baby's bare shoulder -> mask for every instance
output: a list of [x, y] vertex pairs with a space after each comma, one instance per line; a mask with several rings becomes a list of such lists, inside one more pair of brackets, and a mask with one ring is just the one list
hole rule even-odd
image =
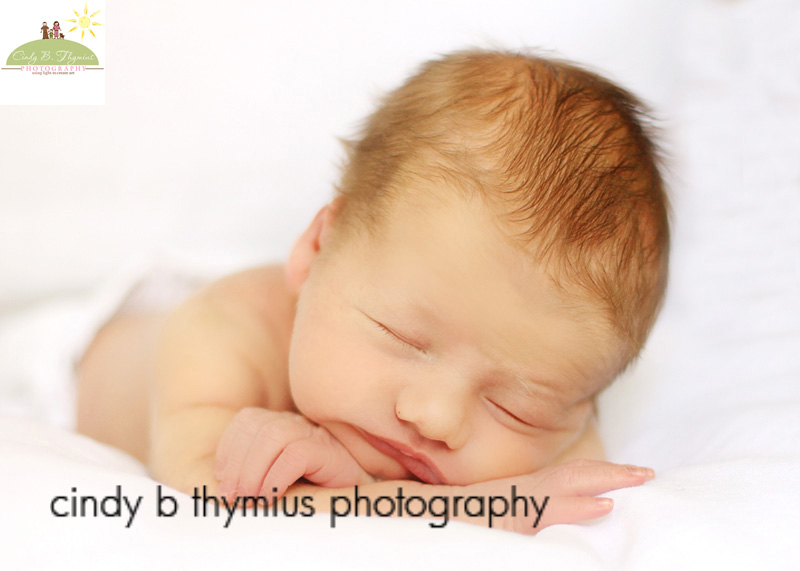
[[288, 354], [295, 311], [296, 299], [284, 283], [284, 269], [282, 265], [269, 265], [250, 269], [226, 276], [208, 285], [177, 309], [174, 319], [178, 342], [189, 346], [196, 359], [206, 359], [209, 367], [222, 367], [226, 362], [229, 368], [246, 369], [258, 386], [257, 392], [264, 396], [264, 402], [254, 402], [249, 406], [263, 406], [267, 402], [270, 408], [279, 410], [289, 406], [288, 377]]
[[249, 269], [224, 277], [209, 285], [202, 293], [203, 298], [220, 306], [244, 319], [253, 320], [263, 326], [267, 325], [275, 329], [275, 333], [283, 337], [289, 335], [294, 318], [297, 299], [285, 284], [285, 266], [281, 264], [274, 264]]
[[[257, 329], [268, 328], [273, 339], [283, 349], [288, 360], [288, 348], [296, 310], [297, 296], [288, 289], [285, 280], [285, 266], [281, 264], [273, 264], [248, 269], [225, 277], [209, 285], [205, 294], [210, 299], [223, 306], [233, 314], [238, 316], [241, 325], [249, 323]], [[249, 328], [245, 327], [241, 333], [245, 333]]]
[[207, 293], [228, 300], [247, 304], [258, 310], [273, 310], [278, 308], [282, 302], [287, 303], [291, 301], [292, 296], [285, 283], [285, 266], [281, 264], [272, 264], [248, 269], [224, 277], [210, 284], [206, 289]]

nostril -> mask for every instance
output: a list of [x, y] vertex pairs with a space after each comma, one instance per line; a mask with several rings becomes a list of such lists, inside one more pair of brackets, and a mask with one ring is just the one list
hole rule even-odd
[[405, 422], [408, 420], [404, 417], [399, 404], [398, 402], [395, 406], [395, 414], [398, 420]]

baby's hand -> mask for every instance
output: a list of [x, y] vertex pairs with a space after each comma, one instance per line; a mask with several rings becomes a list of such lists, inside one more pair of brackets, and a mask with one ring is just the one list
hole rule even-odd
[[282, 496], [287, 488], [303, 477], [316, 484], [328, 487], [346, 487], [374, 481], [357, 463], [343, 445], [325, 429], [312, 423], [302, 415], [288, 412], [277, 412], [259, 408], [245, 408], [238, 412], [224, 432], [216, 451], [215, 477], [220, 481], [218, 491], [221, 496], [231, 500], [238, 496], [262, 496], [270, 499]]
[[[532, 502], [528, 502], [528, 513], [521, 509], [521, 500], [513, 518], [510, 510], [504, 515], [493, 518], [492, 527], [527, 534], [533, 534], [550, 525], [575, 523], [600, 517], [609, 513], [613, 508], [612, 499], [593, 497], [620, 488], [638, 486], [653, 478], [655, 473], [650, 469], [593, 460], [577, 460], [539, 470], [532, 474], [484, 482], [454, 489], [465, 496], [473, 495], [510, 497], [511, 485], [516, 486], [516, 496], [534, 497], [538, 507], [532, 510]], [[489, 524], [464, 515], [456, 518], [469, 523]]]

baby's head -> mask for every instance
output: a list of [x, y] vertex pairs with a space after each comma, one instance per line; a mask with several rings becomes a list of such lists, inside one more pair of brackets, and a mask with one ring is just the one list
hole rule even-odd
[[369, 119], [360, 140], [352, 145], [336, 199], [320, 213], [297, 243], [288, 264], [288, 281], [299, 293], [290, 357], [292, 393], [299, 410], [332, 432], [368, 471], [386, 478], [416, 477], [461, 484], [530, 472], [565, 456], [586, 435], [596, 395], [637, 356], [655, 319], [665, 290], [668, 253], [667, 203], [653, 145], [643, 125], [643, 107], [631, 94], [602, 78], [567, 63], [527, 56], [473, 51], [459, 53], [431, 62], [391, 95]]

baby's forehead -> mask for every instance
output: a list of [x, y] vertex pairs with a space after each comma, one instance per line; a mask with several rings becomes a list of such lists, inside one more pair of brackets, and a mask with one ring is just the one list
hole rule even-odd
[[[545, 281], [559, 293], [558, 300], [561, 307], [579, 314], [593, 315], [600, 304], [599, 300], [589, 295], [568, 277], [564, 269], [570, 262], [546, 242], [535, 239], [521, 239], [519, 231], [507, 218], [508, 208], [479, 194], [433, 193], [416, 192], [408, 195], [393, 198], [382, 219], [374, 228], [368, 240], [372, 246], [387, 250], [385, 255], [405, 258], [410, 265], [421, 266], [434, 262], [467, 261], [474, 267], [485, 266], [487, 271], [506, 274], [508, 279], [518, 284], [520, 291], [534, 297], [541, 294], [536, 288], [528, 289], [525, 284], [534, 281], [533, 276]], [[473, 277], [483, 277], [483, 271]]]
[[[597, 300], [589, 296], [568, 278], [564, 269], [570, 262], [547, 241], [522, 236], [520, 224], [514, 224], [509, 207], [478, 193], [434, 192], [421, 192], [417, 186], [416, 192], [392, 198], [381, 221], [375, 225], [371, 237], [373, 244], [390, 247], [397, 252], [404, 251], [421, 264], [426, 258], [414, 255], [442, 246], [449, 247], [451, 256], [459, 255], [480, 263], [502, 267], [519, 282], [524, 282], [532, 272], [544, 276], [562, 293], [565, 306], [575, 312], [598, 306]], [[423, 240], [423, 236], [431, 237], [436, 234], [444, 240]]]
[[361, 282], [363, 298], [374, 301], [375, 308], [384, 316], [391, 315], [407, 334], [412, 333], [426, 343], [450, 344], [476, 356], [481, 353], [489, 361], [514, 363], [529, 371], [538, 366], [546, 377], [557, 379], [581, 379], [600, 375], [599, 371], [609, 369], [620, 353], [614, 331], [598, 301], [559, 286], [550, 274], [550, 269], [528, 251], [513, 246], [489, 207], [474, 200], [428, 201], [417, 198], [394, 204], [378, 238], [360, 253], [351, 277]]

